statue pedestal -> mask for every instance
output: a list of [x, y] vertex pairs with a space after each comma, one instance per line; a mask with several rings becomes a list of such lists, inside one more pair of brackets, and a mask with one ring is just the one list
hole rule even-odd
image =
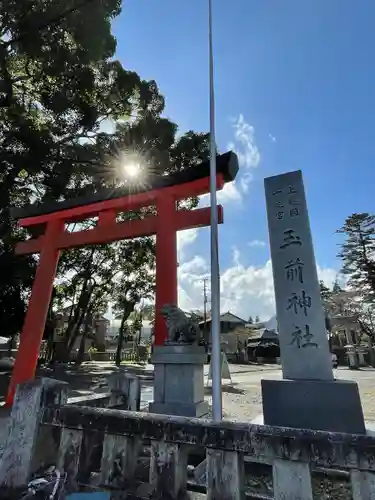
[[207, 359], [204, 347], [196, 345], [176, 344], [169, 343], [163, 346], [155, 346], [153, 352], [150, 363], [154, 364], [154, 402], [149, 405], [149, 411], [155, 413], [180, 416], [195, 417], [201, 417], [208, 414], [208, 404], [204, 400], [204, 365]]

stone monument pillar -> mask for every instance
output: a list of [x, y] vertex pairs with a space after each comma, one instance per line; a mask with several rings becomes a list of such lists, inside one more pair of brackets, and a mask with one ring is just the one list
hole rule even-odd
[[325, 319], [321, 299], [315, 259], [301, 171], [296, 171], [265, 179], [266, 200], [277, 315], [278, 329], [283, 380], [262, 380], [262, 389], [264, 424], [270, 425], [354, 433], [365, 433], [364, 418], [357, 384], [355, 382], [334, 380], [331, 357], [325, 327]]
[[168, 328], [168, 338], [163, 346], [154, 346], [151, 361], [154, 366], [154, 401], [149, 406], [149, 411], [153, 413], [193, 417], [202, 417], [208, 414], [208, 404], [204, 400], [204, 364], [208, 361], [204, 346], [199, 346], [197, 342], [200, 334], [199, 327], [176, 306], [164, 306], [163, 312]]

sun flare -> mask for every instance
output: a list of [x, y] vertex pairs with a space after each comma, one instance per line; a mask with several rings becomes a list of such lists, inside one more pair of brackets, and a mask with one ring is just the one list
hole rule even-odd
[[135, 178], [139, 176], [140, 172], [140, 165], [135, 163], [132, 163], [124, 165], [124, 170], [126, 175], [132, 178]]

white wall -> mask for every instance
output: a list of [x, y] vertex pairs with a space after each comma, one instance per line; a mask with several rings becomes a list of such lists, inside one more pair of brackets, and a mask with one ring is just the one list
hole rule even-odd
[[[121, 325], [121, 320], [112, 320], [108, 329], [108, 339], [112, 339], [117, 336]], [[150, 338], [152, 327], [153, 326], [149, 323], [151, 321], [143, 320], [142, 324], [143, 324], [141, 332], [141, 340], [146, 341]]]

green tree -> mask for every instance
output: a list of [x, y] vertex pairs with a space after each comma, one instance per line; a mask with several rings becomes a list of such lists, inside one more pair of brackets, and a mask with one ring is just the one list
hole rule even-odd
[[248, 322], [249, 324], [253, 324], [254, 322], [254, 321], [252, 316], [249, 316]]
[[337, 232], [345, 235], [345, 239], [341, 246], [339, 255], [343, 262], [343, 273], [348, 276], [348, 283], [354, 292], [347, 306], [347, 314], [355, 317], [361, 328], [362, 333], [368, 337], [371, 363], [375, 367], [375, 356], [372, 348], [375, 338], [374, 322], [375, 290], [375, 216], [368, 213], [354, 213], [346, 219], [344, 226]]
[[[208, 135], [191, 132], [178, 136], [177, 125], [161, 116], [165, 103], [154, 81], [144, 81], [135, 73], [126, 70], [113, 58], [116, 42], [111, 32], [111, 21], [120, 11], [120, 0], [110, 0], [73, 2], [38, 0], [19, 0], [6, 3], [0, 0], [2, 11], [0, 26], [3, 37], [0, 46], [0, 142], [0, 323], [4, 335], [17, 333], [20, 329], [37, 261], [32, 257], [19, 258], [14, 255], [14, 245], [26, 236], [26, 232], [17, 228], [9, 217], [9, 206], [19, 206], [34, 201], [43, 202], [90, 194], [104, 187], [121, 186], [127, 181], [122, 167], [124, 155], [141, 161], [147, 174], [161, 175], [188, 167], [208, 158], [209, 144]], [[154, 273], [137, 275], [137, 269], [146, 269], [153, 257], [154, 243], [147, 239], [140, 245], [124, 242], [62, 252], [46, 330], [46, 338], [52, 338], [54, 312], [70, 305], [70, 315], [66, 332], [64, 357], [68, 355], [81, 332], [81, 347], [90, 332], [90, 318], [107, 303], [115, 303], [125, 316], [154, 285]], [[155, 212], [155, 207], [122, 215], [124, 220], [144, 217]], [[196, 198], [179, 203], [185, 208], [194, 208], [198, 203]], [[104, 134], [102, 126], [105, 121], [112, 123], [114, 132]], [[75, 230], [88, 228], [93, 221], [76, 225]], [[149, 252], [143, 252], [142, 244], [150, 247]], [[129, 253], [137, 257], [127, 263]], [[33, 229], [33, 236], [41, 229]]]
[[328, 287], [325, 284], [323, 280], [320, 280], [319, 284], [320, 286], [320, 293], [323, 303], [326, 302], [328, 302], [332, 295], [332, 290]]
[[347, 218], [343, 227], [337, 232], [345, 235], [345, 239], [341, 246], [339, 256], [343, 261], [343, 273], [348, 276], [348, 284], [361, 293], [364, 300], [371, 302], [375, 301], [375, 262], [374, 258], [375, 254], [375, 216], [368, 213], [355, 213]]
[[120, 366], [123, 341], [128, 326], [127, 321], [130, 315], [135, 309], [136, 305], [140, 304], [141, 300], [149, 299], [153, 296], [154, 290], [154, 274], [153, 270], [155, 255], [153, 242], [151, 238], [143, 238], [126, 242], [122, 242], [122, 253], [123, 257], [121, 271], [117, 276], [113, 284], [114, 293], [112, 297], [114, 301], [114, 310], [116, 315], [121, 315], [121, 321], [118, 338], [118, 344], [116, 354], [116, 365]]
[[14, 1], [0, 1], [1, 14], [0, 21], [1, 38], [0, 45], [0, 244], [0, 324], [5, 335], [19, 332], [36, 262], [32, 257], [18, 258], [13, 253], [15, 243], [25, 237], [25, 232], [17, 229], [9, 217], [9, 206], [22, 205], [31, 201], [44, 201], [64, 198], [69, 187], [71, 196], [84, 192], [91, 192], [98, 187], [93, 181], [108, 151], [105, 146], [109, 143], [99, 129], [104, 120], [116, 120], [124, 116], [161, 113], [164, 103], [155, 83], [142, 81], [136, 73], [124, 70], [119, 62], [112, 59], [117, 44], [111, 32], [111, 21], [120, 11], [120, 0], [75, 2], [36, 0], [18, 0]]
[[364, 335], [367, 339], [369, 350], [370, 364], [375, 367], [375, 355], [373, 347], [375, 340], [375, 303], [363, 300], [362, 294], [360, 292], [356, 293], [355, 291], [351, 290], [343, 300], [345, 300], [345, 304], [340, 304], [340, 308], [343, 312], [343, 315], [350, 318], [360, 326], [360, 335], [357, 342], [360, 343]]
[[331, 332], [332, 326], [331, 328], [330, 315], [330, 302], [332, 298], [333, 292], [332, 290], [325, 285], [324, 281], [321, 280], [319, 283], [320, 287], [320, 294], [324, 311], [325, 317], [325, 327], [328, 332]]
[[143, 319], [150, 321], [154, 321], [155, 315], [155, 308], [154, 304], [143, 304], [140, 309]]
[[342, 292], [343, 290], [339, 283], [338, 282], [337, 278], [333, 284], [332, 291], [333, 294], [337, 294]]
[[255, 323], [259, 323], [260, 321], [260, 319], [258, 315], [256, 315], [255, 319]]

